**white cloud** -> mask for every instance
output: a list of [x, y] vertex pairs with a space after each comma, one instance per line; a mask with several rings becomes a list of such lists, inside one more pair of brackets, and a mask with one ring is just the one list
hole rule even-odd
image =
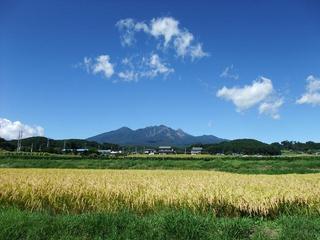
[[231, 66], [227, 66], [224, 70], [220, 75], [221, 78], [231, 78], [237, 80], [239, 79], [239, 75], [235, 73], [233, 73], [234, 67], [232, 64]]
[[136, 30], [135, 27], [135, 23], [133, 19], [127, 18], [128, 19], [123, 19], [117, 22], [116, 25], [122, 33], [121, 37], [120, 35], [121, 44], [124, 46], [131, 46], [135, 41], [134, 35]]
[[140, 31], [152, 36], [156, 39], [163, 40], [163, 44], [164, 48], [170, 47], [174, 49], [178, 57], [184, 57], [189, 56], [192, 60], [201, 58], [210, 55], [204, 51], [201, 43], [196, 42], [194, 39], [194, 35], [184, 28], [183, 29], [179, 27], [179, 21], [171, 17], [161, 17], [152, 19], [148, 25], [144, 22], [137, 22], [131, 18], [123, 19], [117, 22], [116, 26], [117, 26], [121, 33], [121, 42], [123, 46], [130, 46], [134, 44], [136, 40], [135, 37], [135, 33]]
[[107, 55], [101, 55], [96, 58], [96, 62], [93, 66], [93, 73], [96, 74], [102, 72], [105, 76], [106, 78], [110, 78], [114, 73], [114, 69], [113, 64], [110, 63], [110, 57]]
[[122, 19], [117, 22], [116, 25], [120, 32], [120, 37], [122, 46], [132, 46], [136, 41], [135, 35], [139, 32], [144, 33], [154, 40], [156, 40], [157, 46], [151, 53], [150, 57], [143, 57], [150, 54], [150, 49], [148, 48], [147, 53], [142, 51], [142, 53], [134, 54], [130, 57], [124, 58], [117, 63], [113, 64], [109, 55], [101, 55], [95, 58], [84, 57], [83, 61], [75, 66], [82, 67], [89, 73], [96, 74], [100, 73], [104, 75], [105, 78], [110, 78], [113, 76], [118, 76], [111, 82], [116, 82], [120, 81], [131, 82], [137, 81], [142, 78], [153, 78], [159, 76], [166, 76], [174, 72], [174, 70], [169, 64], [164, 62], [161, 58], [168, 59], [170, 58], [166, 55], [172, 50], [176, 53], [175, 56], [183, 58], [188, 57], [192, 60], [202, 58], [209, 55], [202, 49], [202, 44], [195, 40], [194, 35], [184, 28], [180, 28], [179, 21], [171, 17], [162, 17], [158, 18], [154, 18], [147, 23], [141, 21], [139, 22], [131, 18]]
[[209, 54], [209, 53], [204, 52], [202, 48], [202, 44], [198, 43], [197, 45], [193, 46], [190, 47], [190, 53], [192, 60], [199, 58], [205, 57], [210, 55]]
[[273, 91], [273, 86], [271, 80], [264, 77], [260, 77], [250, 85], [247, 85], [241, 88], [237, 87], [230, 88], [224, 87], [217, 92], [217, 96], [226, 100], [232, 101], [237, 108], [237, 111], [242, 111], [247, 109], [261, 102], [267, 98]]
[[127, 82], [134, 81], [138, 81], [138, 78], [139, 74], [131, 70], [127, 71], [129, 70], [123, 72], [119, 72], [118, 74], [118, 77], [124, 81]]
[[312, 75], [311, 75], [307, 77], [307, 82], [306, 91], [296, 102], [299, 104], [310, 104], [316, 106], [316, 105], [320, 105], [320, 78], [317, 78]]
[[143, 78], [147, 78], [149, 79], [154, 78], [158, 76], [162, 76], [166, 77], [170, 74], [174, 72], [174, 69], [172, 68], [160, 58], [158, 54], [153, 53], [149, 56], [140, 58], [138, 56], [130, 58], [124, 58], [122, 61], [122, 70], [117, 74], [120, 80], [128, 82], [133, 81], [137, 81]]
[[167, 46], [167, 45], [171, 40], [173, 37], [178, 35], [179, 33], [180, 35], [180, 30], [178, 26], [179, 24], [179, 22], [173, 18], [171, 17], [165, 17], [161, 18], [153, 19], [151, 20], [150, 29], [150, 34], [157, 38], [161, 36], [164, 37], [164, 45]]
[[110, 59], [109, 55], [99, 55], [94, 62], [91, 58], [85, 57], [83, 61], [83, 64], [88, 73], [99, 74], [97, 73], [102, 73], [106, 78], [110, 78], [114, 73], [114, 66], [110, 61]]
[[31, 126], [24, 124], [19, 121], [14, 121], [14, 122], [4, 118], [0, 118], [0, 137], [9, 140], [13, 139], [17, 139], [20, 131], [22, 131], [22, 137], [25, 138], [36, 136], [43, 136], [44, 134], [44, 128], [43, 128], [39, 126]]
[[279, 109], [283, 104], [283, 99], [275, 99], [275, 100], [267, 102], [263, 102], [259, 107], [259, 113], [261, 114], [265, 114], [270, 116], [274, 119], [278, 119], [280, 118]]
[[183, 57], [188, 53], [188, 49], [190, 45], [194, 38], [192, 34], [188, 32], [184, 32], [180, 34], [179, 35], [176, 39], [175, 38], [174, 45], [176, 48], [176, 49], [178, 56], [182, 56]]
[[164, 63], [162, 61], [158, 55], [156, 54], [152, 54], [150, 58], [149, 67], [150, 65], [152, 75], [156, 76], [160, 74], [167, 75], [173, 72], [175, 70], [169, 67]]

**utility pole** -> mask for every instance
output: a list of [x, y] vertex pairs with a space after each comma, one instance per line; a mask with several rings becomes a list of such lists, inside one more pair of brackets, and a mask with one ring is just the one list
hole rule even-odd
[[23, 131], [21, 130], [19, 130], [18, 137], [17, 148], [17, 152], [20, 152], [21, 148], [21, 140], [23, 135]]
[[49, 148], [50, 142], [48, 141], [50, 141], [48, 137], [47, 140], [47, 148]]
[[32, 154], [33, 150], [33, 144], [32, 142], [30, 151]]
[[185, 148], [185, 155], [186, 153], [186, 146]]

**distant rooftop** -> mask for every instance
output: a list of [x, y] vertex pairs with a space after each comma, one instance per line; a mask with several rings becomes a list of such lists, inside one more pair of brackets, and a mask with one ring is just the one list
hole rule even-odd
[[159, 149], [171, 149], [173, 147], [169, 146], [159, 146]]

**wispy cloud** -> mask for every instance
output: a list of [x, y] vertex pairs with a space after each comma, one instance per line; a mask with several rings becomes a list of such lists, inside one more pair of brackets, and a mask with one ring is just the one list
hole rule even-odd
[[152, 54], [149, 60], [148, 66], [149, 64], [150, 68], [150, 72], [149, 70], [151, 76], [153, 76], [153, 77], [161, 74], [166, 76], [171, 73], [174, 72], [174, 69], [167, 66], [166, 63], [163, 62], [157, 54]]
[[259, 112], [262, 114], [267, 114], [277, 120], [280, 116], [278, 113], [279, 108], [283, 105], [283, 100], [275, 97], [275, 93], [272, 82], [270, 79], [263, 77], [259, 77], [257, 80], [253, 81], [251, 85], [246, 85], [243, 87], [234, 87], [230, 88], [224, 87], [217, 92], [217, 97], [224, 99], [228, 101], [232, 101], [235, 106], [237, 111], [240, 112], [248, 109], [254, 106], [259, 105]]
[[149, 30], [147, 25], [141, 22], [140, 23], [136, 23], [133, 19], [129, 18], [125, 19], [123, 19], [119, 20], [116, 24], [116, 26], [120, 31], [121, 32], [120, 39], [122, 46], [132, 46], [136, 41], [135, 37], [135, 33], [139, 31], [143, 31], [148, 32]]
[[196, 41], [194, 35], [185, 28], [180, 28], [179, 21], [172, 17], [162, 17], [160, 18], [154, 18], [147, 24], [144, 22], [138, 22], [131, 18], [123, 19], [117, 22], [116, 25], [121, 33], [120, 38], [123, 46], [129, 46], [133, 45], [136, 41], [135, 34], [137, 32], [143, 32], [153, 37], [157, 40], [160, 40], [161, 45], [165, 48], [169, 47], [173, 48], [178, 56], [183, 58], [189, 56], [192, 60], [201, 58], [210, 55], [202, 49], [202, 44]]
[[269, 116], [273, 118], [274, 119], [278, 119], [280, 118], [279, 109], [283, 104], [284, 102], [282, 98], [278, 99], [272, 99], [268, 101], [261, 103], [261, 105], [259, 107], [259, 112], [260, 114], [264, 114]]
[[123, 71], [119, 72], [118, 77], [121, 79], [125, 81], [138, 81], [139, 79], [146, 78], [154, 78], [158, 76], [161, 76], [166, 77], [170, 74], [174, 72], [174, 69], [172, 68], [157, 55], [158, 54], [153, 53], [148, 57], [144, 57], [141, 59], [136, 59], [133, 61], [128, 58], [123, 59], [121, 64], [125, 66]]
[[231, 78], [237, 80], [239, 79], [239, 75], [235, 73], [234, 72], [234, 66], [232, 65], [228, 66], [227, 66], [220, 75], [221, 78]]
[[126, 71], [119, 72], [118, 75], [119, 78], [126, 82], [136, 81], [137, 83], [139, 76], [139, 74], [138, 73], [131, 70], [124, 70]]
[[312, 75], [311, 75], [307, 77], [307, 82], [306, 91], [296, 102], [296, 103], [301, 104], [310, 104], [314, 106], [320, 105], [320, 78], [318, 78]]
[[[121, 19], [115, 25], [118, 29], [120, 33], [120, 39], [122, 47], [129, 47], [133, 45], [137, 42], [136, 34], [140, 32], [152, 39], [155, 40], [156, 46], [151, 51], [149, 47], [147, 50], [142, 49], [139, 53], [135, 52], [131, 55], [127, 53], [127, 57], [123, 58], [121, 61], [111, 62], [111, 56], [104, 54], [95, 58], [85, 57], [81, 63], [76, 65], [76, 67], [83, 67], [88, 73], [95, 74], [100, 74], [107, 79], [112, 78], [113, 82], [137, 82], [141, 79], [161, 77], [165, 78], [169, 75], [175, 72], [174, 67], [171, 66], [170, 61], [174, 59], [176, 61], [188, 57], [192, 60], [204, 58], [203, 57], [210, 55], [203, 50], [202, 43], [196, 41], [194, 35], [185, 28], [181, 28], [179, 21], [172, 17], [152, 18], [149, 22], [137, 21], [131, 18]], [[136, 51], [136, 48], [131, 48], [131, 50]], [[172, 49], [175, 54], [172, 54]]]
[[22, 131], [22, 137], [25, 138], [36, 136], [43, 136], [44, 134], [44, 130], [45, 129], [40, 126], [31, 126], [24, 124], [19, 121], [11, 121], [7, 119], [3, 118], [0, 118], [0, 137], [9, 140], [13, 139], [17, 139], [19, 135], [19, 132]]

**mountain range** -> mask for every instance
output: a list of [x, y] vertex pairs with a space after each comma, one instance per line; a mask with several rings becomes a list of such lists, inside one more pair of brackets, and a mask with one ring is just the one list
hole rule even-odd
[[171, 128], [164, 125], [160, 125], [158, 126], [152, 126], [135, 130], [133, 130], [127, 127], [123, 127], [113, 131], [103, 133], [86, 139], [90, 141], [95, 141], [99, 143], [112, 143], [122, 145], [131, 145], [154, 146], [160, 146], [164, 145], [177, 146], [185, 146], [193, 144], [207, 144], [218, 143], [226, 140], [212, 135], [193, 136], [187, 133], [180, 129], [175, 130]]

